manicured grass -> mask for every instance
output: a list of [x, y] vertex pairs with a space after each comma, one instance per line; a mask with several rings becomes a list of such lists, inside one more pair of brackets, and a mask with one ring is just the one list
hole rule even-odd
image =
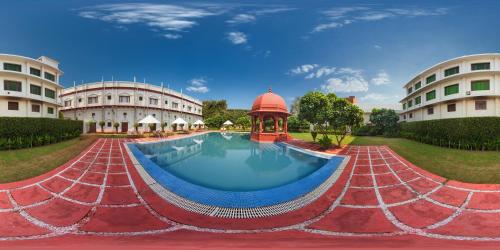
[[94, 136], [82, 136], [82, 137], [69, 140], [62, 142], [44, 146], [32, 148], [6, 151], [0, 151], [0, 183], [7, 183], [26, 179], [40, 175], [62, 165], [80, 153], [98, 138]]
[[[299, 139], [306, 141], [313, 141], [311, 134], [309, 132], [305, 133], [297, 132], [290, 132], [292, 133], [288, 133], [294, 138]], [[351, 136], [347, 136], [342, 142], [342, 145], [346, 145], [350, 143], [355, 138]], [[335, 138], [333, 135], [329, 135], [335, 145], [337, 145], [337, 143]], [[318, 134], [316, 140], [316, 141], [321, 138], [322, 134]]]
[[[493, 183], [500, 184], [500, 152], [486, 151], [488, 152], [474, 151], [469, 151], [445, 148], [421, 143], [415, 141], [399, 138], [370, 137], [366, 136], [358, 137], [354, 137], [345, 138], [345, 143], [352, 145], [387, 145], [398, 154], [419, 167], [433, 173], [451, 180], [456, 180], [471, 183]], [[290, 133], [295, 138], [302, 139], [308, 141], [312, 141], [311, 133]]]

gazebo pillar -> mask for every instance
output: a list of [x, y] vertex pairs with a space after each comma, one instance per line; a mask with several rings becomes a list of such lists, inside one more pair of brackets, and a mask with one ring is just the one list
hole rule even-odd
[[279, 122], [279, 117], [278, 117], [274, 115], [273, 117], [274, 123], [274, 133], [278, 133], [279, 131], [279, 125], [278, 120]]
[[260, 113], [259, 115], [259, 133], [262, 133], [263, 131], [263, 117]]
[[283, 121], [284, 119], [283, 130], [284, 133], [288, 133], [288, 123], [287, 118], [288, 117], [284, 116]]

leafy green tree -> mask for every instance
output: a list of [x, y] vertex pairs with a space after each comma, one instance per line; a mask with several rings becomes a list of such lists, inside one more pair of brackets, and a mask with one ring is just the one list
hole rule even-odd
[[320, 133], [326, 134], [327, 130], [327, 123], [332, 111], [332, 104], [327, 95], [317, 91], [313, 91], [308, 93], [300, 98], [299, 111], [299, 118], [308, 122], [318, 128]]
[[399, 117], [395, 111], [391, 109], [384, 109], [386, 108], [378, 109], [375, 108], [370, 115], [370, 121], [373, 125], [374, 132], [378, 135], [385, 135], [390, 136], [398, 134], [399, 130], [399, 126], [398, 123]]
[[329, 96], [329, 100], [332, 102], [330, 116], [328, 122], [332, 130], [337, 142], [340, 147], [342, 142], [345, 138], [352, 130], [361, 126], [363, 121], [363, 111], [358, 107], [354, 105], [348, 101], [344, 98], [338, 98], [333, 96]]
[[226, 100], [207, 100], [203, 101], [203, 118], [206, 119], [210, 118], [216, 115], [225, 113], [227, 109], [227, 104]]
[[293, 115], [289, 117], [288, 118], [288, 131], [295, 132], [300, 132], [300, 131], [305, 129], [309, 129], [310, 126], [308, 122], [304, 120], [299, 119], [297, 115]]
[[298, 115], [300, 111], [300, 101], [301, 97], [295, 97], [293, 101], [292, 102], [290, 110], [290, 113], [293, 115], [298, 116]]
[[118, 129], [120, 124], [117, 122], [116, 121], [113, 125], [113, 126], [115, 129], [116, 133], [118, 133]]
[[224, 115], [220, 114], [209, 118], [205, 119], [205, 125], [206, 125], [210, 128], [220, 128], [225, 121], [225, 119]]
[[249, 127], [251, 126], [251, 121], [249, 117], [247, 116], [242, 116], [238, 118], [235, 122], [235, 124], [239, 126], [244, 130]]
[[162, 132], [165, 132], [165, 127], [169, 126], [168, 125], [168, 122], [164, 122], [160, 124], [162, 125], [161, 126]]
[[100, 129], [101, 127], [101, 132], [105, 132], [104, 131], [105, 122], [104, 121], [100, 121], [99, 123]]

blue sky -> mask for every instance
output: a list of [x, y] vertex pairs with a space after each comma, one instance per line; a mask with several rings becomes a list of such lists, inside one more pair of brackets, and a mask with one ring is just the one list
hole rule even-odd
[[0, 52], [36, 57], [46, 55], [59, 60], [63, 71], [62, 85], [67, 86], [81, 82], [100, 81], [103, 76], [105, 80], [132, 80], [135, 75], [138, 80], [157, 84], [163, 82], [172, 88], [200, 99], [227, 99], [231, 108], [249, 108], [254, 98], [271, 87], [288, 102], [310, 90], [334, 92], [340, 96], [356, 95], [363, 103], [395, 103], [404, 96], [402, 85], [416, 74], [438, 62], [462, 55], [500, 51], [500, 17], [500, 2], [492, 0], [474, 1], [194, 1], [89, 1], [57, 0], [37, 1], [18, 0], [0, 2], [0, 14], [4, 20], [0, 37]]

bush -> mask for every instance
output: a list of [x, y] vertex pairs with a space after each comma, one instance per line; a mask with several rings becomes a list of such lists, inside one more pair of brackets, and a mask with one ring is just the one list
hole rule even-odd
[[315, 131], [311, 131], [310, 133], [312, 138], [315, 143], [317, 136], [318, 133]]
[[331, 147], [332, 145], [332, 139], [330, 138], [325, 134], [326, 135], [322, 135], [324, 136], [318, 140], [318, 144], [320, 145], [322, 150], [325, 150]]
[[0, 117], [0, 149], [13, 149], [26, 148], [50, 144], [77, 137], [83, 132], [83, 121], [46, 118], [9, 117]]
[[500, 117], [473, 117], [469, 118], [459, 118], [436, 120], [409, 122], [401, 123], [401, 136], [410, 139], [434, 145], [453, 148], [473, 150], [500, 150]]

